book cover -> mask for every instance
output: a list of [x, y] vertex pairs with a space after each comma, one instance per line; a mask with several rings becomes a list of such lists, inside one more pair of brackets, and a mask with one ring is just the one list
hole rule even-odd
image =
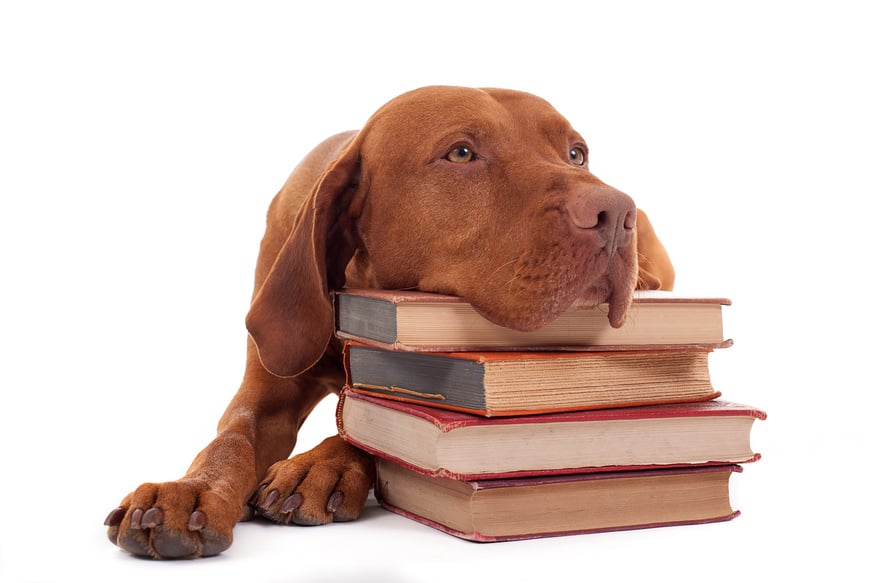
[[742, 469], [736, 465], [588, 474], [500, 480], [465, 481], [426, 476], [385, 460], [377, 459], [376, 499], [386, 509], [457, 537], [478, 542], [493, 542], [611, 531], [707, 523], [731, 520], [740, 514], [730, 506], [729, 477]]
[[765, 420], [766, 413], [756, 408], [725, 401], [610, 409], [515, 417], [485, 417], [369, 396], [346, 389], [341, 394], [337, 408], [337, 424], [340, 435], [350, 443], [372, 454], [427, 475], [466, 480], [659, 468], [698, 465], [722, 465], [757, 461], [761, 456], [751, 448], [751, 431], [755, 420]]
[[487, 352], [436, 353], [392, 351], [350, 341], [345, 348], [345, 363], [348, 385], [358, 391], [379, 396], [490, 416], [507, 416], [559, 411], [707, 400], [720, 396], [711, 384], [708, 362], [710, 349], [691, 347], [684, 349], [608, 352]]
[[727, 298], [687, 296], [665, 291], [637, 291], [625, 324], [617, 330], [609, 325], [606, 306], [591, 308], [573, 307], [539, 330], [528, 332], [519, 332], [493, 324], [478, 314], [472, 306], [459, 297], [431, 293], [369, 289], [345, 289], [335, 293], [337, 337], [360, 341], [391, 350], [448, 352], [470, 350], [601, 350], [662, 348], [678, 345], [697, 345], [710, 348], [730, 346], [731, 340], [723, 337], [722, 308], [731, 304]]

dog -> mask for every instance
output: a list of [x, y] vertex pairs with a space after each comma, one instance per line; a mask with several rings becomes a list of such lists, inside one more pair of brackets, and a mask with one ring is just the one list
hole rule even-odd
[[143, 484], [126, 496], [105, 520], [109, 541], [134, 555], [156, 558], [196, 558], [219, 554], [232, 544], [234, 524], [256, 514], [281, 524], [316, 525], [358, 518], [375, 478], [372, 458], [335, 435], [308, 452], [291, 457], [299, 427], [323, 397], [343, 387], [342, 345], [334, 335], [332, 292], [345, 287], [422, 290], [465, 297], [487, 320], [516, 330], [534, 330], [548, 323], [574, 303], [592, 307], [607, 303], [609, 323], [618, 328], [625, 320], [634, 289], [672, 289], [675, 269], [647, 217], [627, 195], [603, 183], [589, 171], [587, 143], [547, 101], [522, 91], [437, 86], [406, 92], [377, 110], [360, 131], [335, 135], [317, 146], [294, 170], [271, 204], [256, 268], [254, 292], [246, 323], [249, 336], [244, 380], [220, 420], [216, 437], [196, 457], [184, 477], [172, 482]]

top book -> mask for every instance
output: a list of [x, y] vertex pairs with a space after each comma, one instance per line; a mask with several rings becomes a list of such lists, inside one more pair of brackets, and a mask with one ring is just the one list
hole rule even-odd
[[462, 298], [425, 292], [346, 288], [335, 293], [337, 337], [357, 341], [391, 350], [423, 352], [482, 350], [620, 350], [695, 346], [713, 348], [730, 346], [732, 341], [723, 337], [722, 308], [732, 303], [727, 298], [681, 295], [675, 292], [655, 291], [636, 291], [633, 303], [623, 328], [612, 328], [608, 322], [606, 305], [593, 308], [572, 307], [546, 326], [532, 332], [522, 332], [499, 326], [487, 320]]

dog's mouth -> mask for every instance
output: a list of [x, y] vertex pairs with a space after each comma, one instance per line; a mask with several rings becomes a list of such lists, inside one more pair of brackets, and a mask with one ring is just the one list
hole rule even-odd
[[512, 309], [509, 313], [497, 308], [494, 304], [479, 304], [471, 301], [472, 306], [485, 318], [501, 326], [525, 332], [537, 330], [553, 321], [569, 309], [594, 309], [606, 304], [608, 320], [611, 327], [620, 328], [624, 323], [632, 302], [633, 288], [626, 286], [622, 289], [605, 290], [603, 286], [598, 285], [586, 290], [581, 295], [570, 301], [562, 300], [557, 296], [553, 301], [539, 307], [531, 304], [521, 312]]
[[[418, 288], [462, 296], [485, 318], [498, 325], [523, 332], [536, 330], [552, 322], [572, 306], [594, 309], [606, 305], [609, 324], [615, 328], [622, 327], [630, 308], [638, 277], [637, 250], [635, 230], [636, 208], [628, 196], [603, 186], [594, 192], [594, 204], [584, 197], [542, 205], [520, 214], [518, 221], [498, 232], [491, 230], [482, 237], [495, 242], [490, 248], [501, 253], [456, 256], [456, 261], [442, 262], [418, 283]], [[589, 207], [608, 209], [594, 214]]]
[[[521, 331], [532, 331], [547, 325], [571, 307], [596, 309], [606, 303], [608, 311], [608, 321], [612, 327], [618, 328], [623, 325], [630, 308], [637, 277], [636, 251], [630, 246], [619, 251], [611, 259], [604, 256], [592, 258], [581, 269], [578, 263], [563, 265], [558, 261], [544, 276], [538, 276], [535, 269], [531, 269], [523, 277], [517, 272], [502, 289], [496, 290], [486, 287], [467, 297], [475, 309], [485, 318], [499, 325]], [[599, 275], [592, 277], [593, 272]]]
[[624, 323], [632, 301], [633, 289], [625, 285], [626, 289], [608, 288], [601, 286], [597, 286], [588, 290], [580, 297], [570, 304], [569, 308], [595, 308], [605, 303], [608, 308], [608, 320], [611, 326], [615, 328], [621, 327]]
[[531, 228], [531, 221], [514, 233], [529, 231], [530, 235], [522, 241], [505, 241], [507, 248], [523, 248], [516, 260], [504, 263], [492, 275], [489, 281], [477, 287], [480, 294], [473, 303], [483, 316], [500, 325], [522, 331], [536, 330], [551, 322], [572, 306], [591, 309], [606, 304], [609, 324], [615, 328], [623, 326], [630, 307], [638, 273], [636, 241], [636, 209], [630, 197], [607, 186], [600, 186], [539, 208], [530, 217], [538, 228]]

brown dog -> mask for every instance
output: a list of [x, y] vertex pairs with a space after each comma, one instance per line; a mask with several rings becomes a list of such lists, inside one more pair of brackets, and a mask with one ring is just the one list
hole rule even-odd
[[634, 287], [671, 289], [674, 269], [646, 217], [626, 195], [602, 183], [588, 171], [588, 148], [579, 134], [546, 102], [528, 93], [431, 86], [407, 93], [381, 107], [361, 130], [332, 137], [316, 148], [295, 170], [271, 204], [256, 270], [254, 298], [246, 321], [250, 336], [244, 382], [219, 422], [217, 436], [195, 459], [185, 476], [176, 482], [140, 485], [106, 519], [110, 541], [134, 554], [162, 558], [210, 556], [229, 548], [235, 523], [255, 512], [277, 522], [312, 525], [357, 518], [374, 480], [371, 458], [334, 436], [310, 451], [288, 459], [299, 427], [321, 399], [343, 385], [339, 343], [334, 337], [331, 292], [344, 286], [423, 290], [464, 296], [487, 318], [503, 326], [529, 331], [548, 323], [575, 301], [592, 306], [607, 301], [611, 325], [622, 326]]

